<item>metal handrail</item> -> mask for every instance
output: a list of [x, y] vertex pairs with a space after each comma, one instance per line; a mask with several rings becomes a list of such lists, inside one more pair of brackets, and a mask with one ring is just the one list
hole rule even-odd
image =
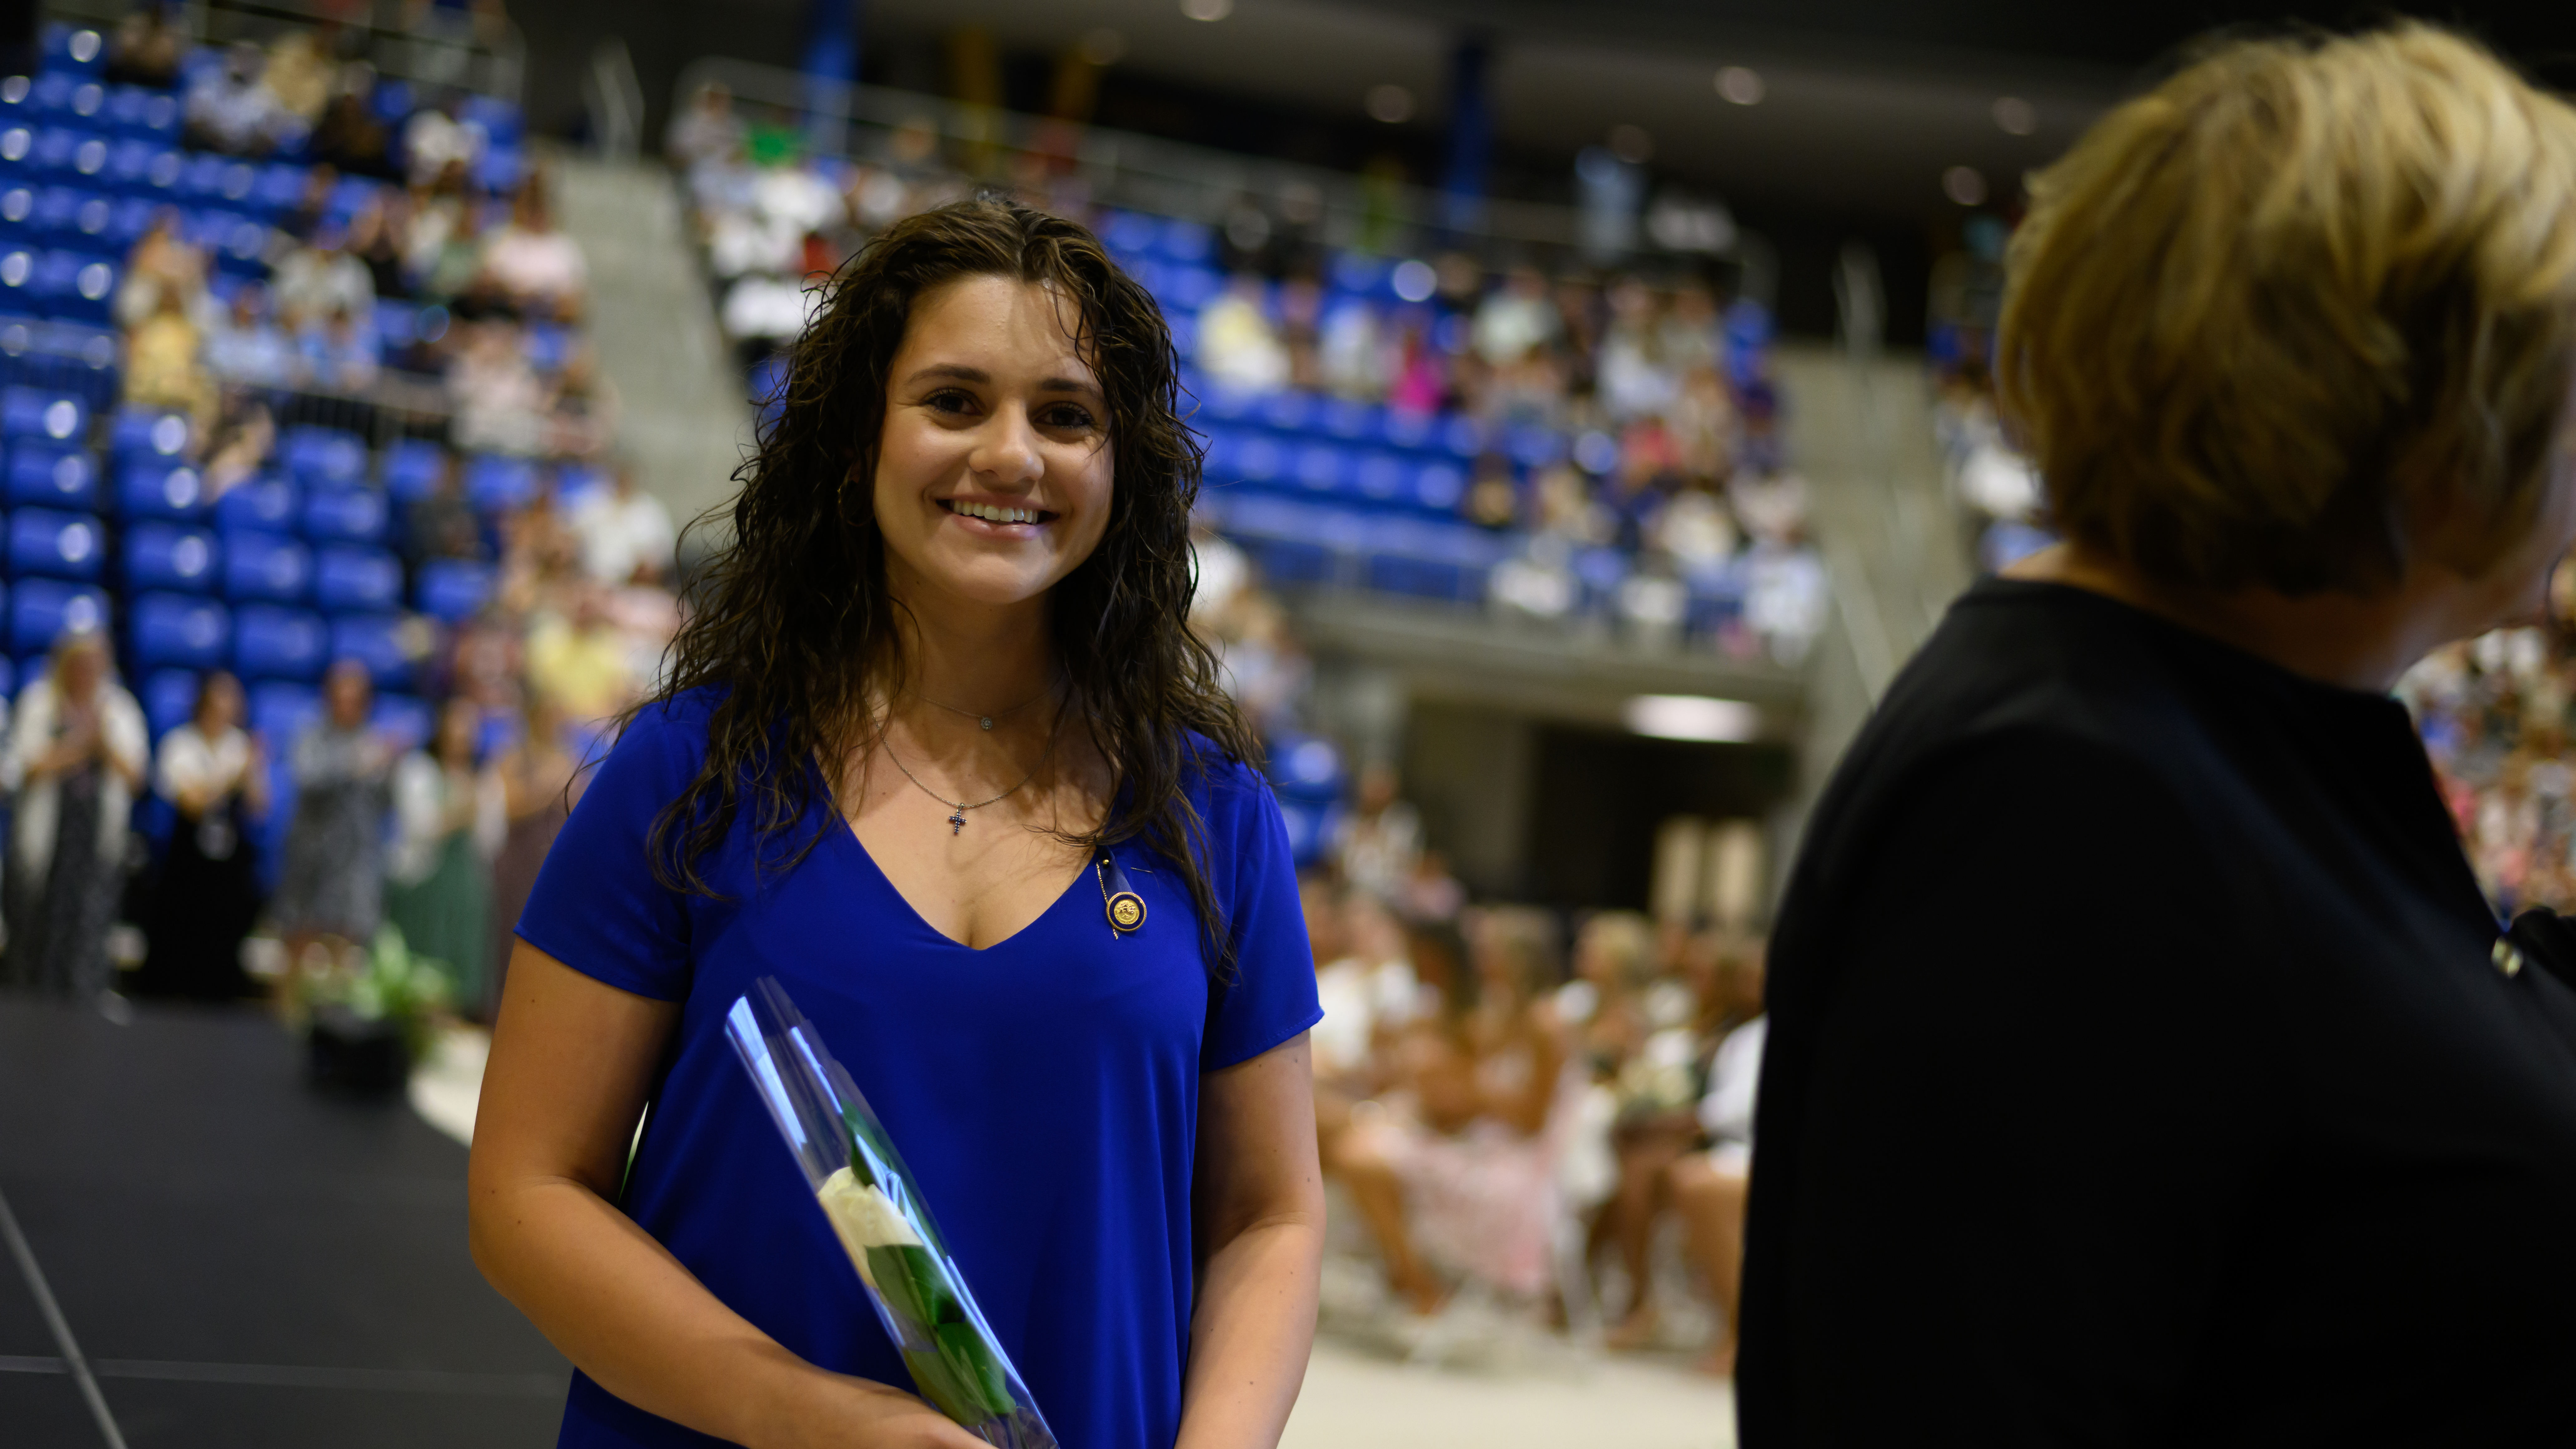
[[[985, 107], [879, 86], [819, 86], [795, 70], [725, 57], [702, 57], [683, 68], [675, 85], [672, 114], [678, 116], [708, 82], [723, 85], [737, 102], [815, 135], [814, 119], [824, 120], [825, 148], [857, 159], [880, 153], [895, 132], [924, 125], [980, 163], [991, 179], [1007, 184], [1014, 160], [1026, 157], [1080, 177], [1095, 202], [1216, 222], [1247, 196], [1313, 209], [1318, 231], [1328, 245], [1399, 253], [1436, 245], [1496, 254], [1577, 252], [1582, 240], [1579, 210], [1567, 206], [1494, 197], [1478, 202], [1479, 216], [1456, 225], [1449, 198], [1432, 190], [1322, 168]], [[1762, 239], [1739, 231], [1733, 244], [1712, 258], [1759, 272], [1770, 249]], [[1664, 252], [1649, 246], [1643, 255], [1675, 263], [1711, 259], [1711, 254]]]

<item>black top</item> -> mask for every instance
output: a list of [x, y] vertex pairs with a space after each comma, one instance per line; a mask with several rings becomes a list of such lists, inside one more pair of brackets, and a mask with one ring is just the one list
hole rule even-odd
[[2056, 585], [1989, 581], [1965, 596], [1891, 689], [1818, 805], [1773, 938], [1770, 1032], [1758, 1111], [1738, 1391], [1747, 1449], [1958, 1442], [1985, 1445], [2472, 1445], [2576, 1442], [2576, 1007], [2563, 922], [2534, 912], [2506, 942], [2466, 863], [2408, 715], [2392, 699], [2321, 685], [2105, 597]]

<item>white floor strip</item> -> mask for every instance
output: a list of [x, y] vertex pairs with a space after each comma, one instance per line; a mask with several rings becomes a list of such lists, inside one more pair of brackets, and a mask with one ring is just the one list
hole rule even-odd
[[60, 1350], [63, 1365], [71, 1373], [110, 1449], [126, 1449], [125, 1442], [43, 1273], [4, 1196], [0, 1194], [0, 1232]]
[[[89, 1368], [100, 1379], [198, 1383], [372, 1392], [407, 1392], [497, 1397], [559, 1398], [565, 1391], [565, 1381], [552, 1375], [343, 1368], [309, 1366], [169, 1361], [98, 1360]], [[61, 1357], [0, 1356], [0, 1373], [58, 1374], [70, 1370]]]

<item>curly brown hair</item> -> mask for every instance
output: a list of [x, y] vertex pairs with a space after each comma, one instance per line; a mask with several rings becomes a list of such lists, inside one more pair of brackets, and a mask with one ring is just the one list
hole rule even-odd
[[1140, 836], [1180, 873], [1199, 917], [1212, 968], [1231, 958], [1222, 915], [1203, 868], [1204, 828], [1187, 788], [1211, 768], [1206, 742], [1228, 762], [1257, 759], [1254, 733], [1220, 685], [1215, 656], [1187, 625], [1194, 584], [1188, 522], [1199, 484], [1203, 449], [1182, 421], [1176, 356], [1158, 306], [1081, 225], [1009, 201], [977, 198], [929, 210], [894, 225], [840, 268], [791, 354], [778, 409], [735, 476], [743, 488], [730, 510], [714, 509], [691, 528], [732, 522], [731, 536], [705, 564], [664, 685], [643, 708], [713, 685], [723, 694], [710, 719], [708, 752], [695, 780], [657, 818], [650, 841], [656, 874], [669, 888], [714, 895], [699, 866], [749, 807], [763, 865], [793, 866], [840, 820], [796, 842], [786, 838], [811, 807], [835, 794], [820, 762], [853, 759], [872, 735], [871, 699], [899, 689], [904, 666], [870, 482], [886, 409], [889, 375], [916, 298], [965, 277], [998, 276], [1048, 287], [1072, 305], [1077, 335], [1105, 391], [1114, 476], [1106, 533], [1091, 555], [1051, 590], [1049, 623], [1065, 683], [1057, 724], [1082, 729], [1113, 772], [1110, 810], [1095, 830], [1062, 837], [1091, 851]]

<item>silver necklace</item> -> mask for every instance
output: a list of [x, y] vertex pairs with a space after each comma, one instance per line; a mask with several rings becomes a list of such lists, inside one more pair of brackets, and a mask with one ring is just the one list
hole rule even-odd
[[934, 700], [908, 689], [904, 692], [922, 702], [958, 715], [977, 719], [982, 730], [991, 732], [997, 719], [1007, 717], [1041, 700], [1051, 697], [1056, 690], [1051, 684], [1048, 689], [1019, 703], [999, 711], [984, 713], [965, 709]]
[[971, 803], [949, 800], [933, 791], [908, 769], [892, 750], [890, 743], [881, 729], [879, 746], [905, 777], [925, 794], [952, 810], [946, 821], [952, 826], [952, 838], [960, 833], [966, 821], [965, 812], [994, 804], [1016, 793], [1030, 781], [1051, 755], [1054, 739], [1052, 735], [1040, 759], [1020, 781], [1004, 791], [985, 800]]

